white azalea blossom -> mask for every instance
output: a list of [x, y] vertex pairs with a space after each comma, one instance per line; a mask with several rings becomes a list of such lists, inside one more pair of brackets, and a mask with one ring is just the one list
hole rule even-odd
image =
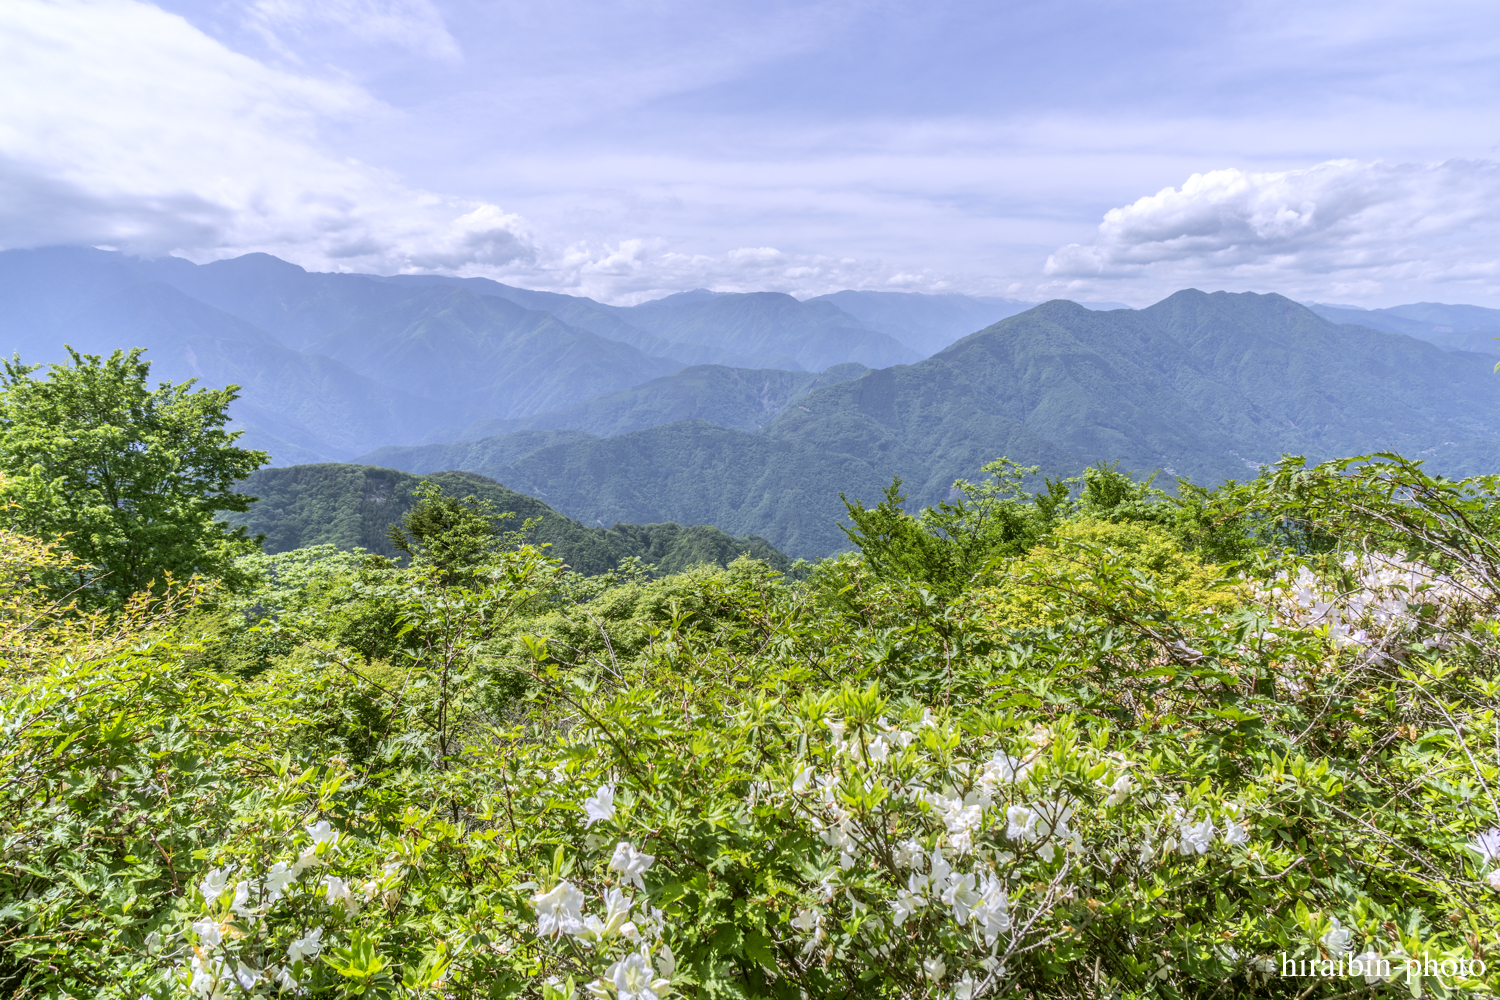
[[324, 931], [323, 927], [318, 927], [292, 942], [287, 949], [286, 957], [289, 963], [295, 963], [299, 961], [307, 962], [315, 960], [319, 955], [322, 945], [321, 939]]
[[340, 877], [331, 875], [325, 876], [322, 883], [325, 889], [325, 901], [328, 906], [342, 905], [351, 914], [357, 912], [358, 903], [354, 896], [351, 886]]
[[1133, 780], [1129, 774], [1122, 774], [1111, 784], [1106, 786], [1111, 790], [1104, 803], [1106, 807], [1113, 807], [1123, 804], [1129, 797], [1135, 788]]
[[315, 848], [327, 844], [331, 846], [336, 845], [339, 837], [338, 832], [333, 829], [331, 823], [325, 819], [304, 828], [311, 839]]
[[924, 974], [934, 982], [940, 982], [946, 973], [947, 967], [944, 958], [940, 955], [923, 960], [922, 965]]
[[608, 867], [618, 873], [625, 879], [633, 882], [640, 890], [646, 891], [642, 876], [654, 863], [656, 857], [640, 852], [630, 842], [621, 841], [617, 845]]
[[585, 897], [570, 881], [563, 881], [548, 892], [534, 895], [530, 901], [538, 919], [537, 936], [544, 937], [564, 933], [575, 935], [583, 932], [582, 913]]
[[1179, 830], [1180, 844], [1178, 849], [1181, 854], [1187, 856], [1207, 853], [1211, 845], [1214, 832], [1214, 825], [1211, 818], [1206, 818], [1195, 824], [1185, 820], [1180, 825]]
[[211, 905], [228, 889], [230, 875], [234, 869], [234, 865], [223, 868], [215, 868], [206, 873], [199, 887], [202, 894]]
[[1335, 954], [1341, 954], [1351, 950], [1352, 932], [1345, 928], [1336, 917], [1330, 917], [1330, 929], [1322, 936], [1321, 941], [1328, 951]]
[[1492, 828], [1475, 836], [1470, 846], [1471, 850], [1477, 852], [1485, 863], [1493, 863], [1500, 859], [1500, 828]]
[[615, 791], [613, 784], [600, 785], [594, 795], [583, 802], [583, 808], [587, 817], [585, 828], [592, 826], [595, 822], [612, 820], [615, 815], [614, 799]]
[[217, 947], [222, 941], [222, 934], [220, 926], [217, 922], [211, 919], [204, 919], [192, 923], [191, 927], [202, 945], [209, 948]]
[[1226, 843], [1232, 845], [1242, 845], [1248, 842], [1249, 836], [1247, 828], [1238, 824], [1234, 819], [1226, 821], [1223, 837]]

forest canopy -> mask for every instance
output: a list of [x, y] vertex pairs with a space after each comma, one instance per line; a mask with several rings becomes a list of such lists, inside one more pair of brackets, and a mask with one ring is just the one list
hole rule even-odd
[[0, 984], [15, 997], [437, 997], [652, 1000], [674, 997], [1202, 997], [1489, 994], [1500, 903], [1500, 749], [1497, 745], [1500, 476], [1447, 481], [1396, 455], [1312, 465], [1289, 458], [1250, 482], [1165, 493], [1102, 465], [1050, 483], [1003, 459], [933, 510], [907, 511], [897, 482], [873, 508], [850, 499], [847, 530], [857, 549], [786, 576], [753, 558], [658, 576], [638, 559], [593, 576], [574, 571], [485, 504], [426, 487], [392, 539], [405, 560], [324, 546], [239, 555], [106, 607], [82, 601], [72, 581], [95, 571], [72, 533], [19, 516], [0, 540], [0, 640], [3, 650]]

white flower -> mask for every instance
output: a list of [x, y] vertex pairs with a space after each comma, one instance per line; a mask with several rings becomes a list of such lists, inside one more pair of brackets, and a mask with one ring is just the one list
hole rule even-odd
[[305, 827], [306, 832], [312, 840], [312, 845], [315, 850], [326, 843], [331, 847], [336, 846], [339, 836], [338, 832], [333, 829], [327, 820], [322, 820], [315, 824]]
[[620, 1000], [657, 1000], [657, 995], [652, 989], [652, 970], [644, 956], [637, 952], [629, 955], [609, 968], [605, 974], [613, 984]]
[[934, 982], [940, 982], [947, 970], [946, 964], [941, 955], [923, 960], [922, 965], [924, 974]]
[[641, 890], [646, 891], [641, 875], [654, 864], [654, 856], [639, 852], [628, 842], [618, 842], [609, 866], [610, 869], [620, 874], [623, 878], [631, 881]]
[[287, 962], [292, 963], [315, 960], [320, 952], [323, 928], [319, 927], [292, 942], [287, 949]]
[[801, 908], [798, 913], [790, 922], [793, 928], [804, 933], [810, 933], [818, 931], [821, 927], [823, 920], [823, 912], [815, 908]]
[[284, 862], [277, 862], [270, 870], [265, 877], [264, 884], [269, 903], [274, 903], [281, 898], [287, 885], [297, 877], [298, 873]]
[[980, 779], [981, 783], [1018, 782], [1024, 779], [1032, 765], [1019, 758], [1012, 757], [1001, 751], [996, 751], [984, 768]]
[[1021, 805], [1012, 805], [1006, 811], [1007, 829], [1005, 835], [1007, 839], [1029, 842], [1037, 839], [1036, 825], [1039, 818], [1038, 814], [1029, 807]]
[[342, 904], [350, 914], [357, 912], [358, 907], [351, 886], [339, 877], [330, 875], [324, 877], [323, 882], [325, 889], [325, 901], [327, 905], [332, 906]]
[[906, 889], [898, 889], [896, 899], [891, 903], [894, 923], [899, 927], [904, 924], [905, 920], [914, 915], [927, 905], [925, 897]]
[[576, 935], [582, 932], [581, 911], [585, 901], [583, 894], [570, 882], [563, 881], [551, 891], [533, 896], [530, 900], [538, 918], [538, 936], [544, 937], [561, 932]]
[[1500, 860], [1500, 828], [1493, 828], [1475, 836], [1471, 845], [1471, 849], [1477, 852], [1486, 863]]
[[233, 900], [231, 904], [232, 911], [241, 916], [249, 917], [254, 915], [258, 908], [250, 905], [251, 894], [259, 895], [259, 881], [241, 881], [236, 886]]
[[800, 770], [794, 779], [792, 786], [793, 792], [800, 794], [806, 792], [815, 773], [815, 769], [810, 766]]
[[914, 839], [909, 839], [896, 846], [895, 860], [899, 866], [907, 868], [920, 868], [925, 852], [921, 844]]
[[1489, 873], [1486, 879], [1491, 888], [1500, 891], [1500, 867]]
[[630, 912], [633, 906], [633, 899], [625, 897], [619, 889], [608, 889], [605, 894], [606, 911], [604, 933], [610, 935], [619, 931], [628, 921]]
[[614, 786], [610, 784], [600, 785], [594, 796], [584, 800], [583, 808], [587, 816], [586, 828], [590, 826], [597, 821], [608, 821], [614, 818], [615, 813], [614, 798]]
[[229, 977], [230, 971], [226, 962], [219, 958], [210, 959], [206, 965], [196, 954], [191, 965], [193, 972], [189, 988], [199, 996], [208, 997], [215, 995], [218, 982]]
[[967, 805], [961, 800], [955, 799], [949, 801], [941, 817], [949, 832], [952, 846], [962, 854], [968, 853], [972, 846], [972, 833], [979, 827], [981, 820], [981, 808], [977, 805]]
[[235, 971], [235, 978], [243, 991], [250, 992], [262, 974], [257, 970], [253, 969], [241, 961]]
[[1150, 862], [1155, 855], [1155, 849], [1149, 840], [1142, 841], [1138, 857], [1138, 863], [1144, 865]]
[[1205, 854], [1210, 848], [1214, 832], [1214, 826], [1211, 818], [1206, 818], [1200, 823], [1194, 824], [1185, 820], [1179, 826], [1180, 844], [1178, 850], [1182, 855]]
[[1241, 845], [1248, 842], [1249, 838], [1248, 830], [1232, 819], [1227, 821], [1223, 836], [1225, 842], [1231, 845]]
[[319, 857], [316, 853], [315, 846], [308, 848], [301, 852], [291, 870], [294, 877], [300, 877], [303, 871], [310, 867], [324, 863], [324, 859]]
[[1124, 803], [1134, 790], [1134, 784], [1130, 774], [1121, 774], [1112, 784], [1108, 786], [1111, 790], [1104, 803], [1106, 807], [1112, 807]]
[[948, 886], [942, 892], [941, 901], [950, 908], [956, 921], [961, 924], [968, 922], [971, 910], [978, 904], [980, 898], [976, 886], [976, 879], [973, 873], [950, 875]]
[[669, 946], [663, 943], [656, 957], [656, 964], [658, 972], [663, 978], [669, 979], [675, 974], [676, 968], [675, 957]]
[[1348, 929], [1344, 928], [1336, 917], [1330, 917], [1330, 929], [1322, 936], [1321, 941], [1330, 952], [1337, 954], [1349, 951], [1352, 934]]
[[282, 990], [291, 990], [295, 992], [300, 990], [299, 984], [289, 969], [285, 967], [281, 967], [274, 973], [274, 980]]
[[210, 905], [214, 904], [227, 889], [229, 877], [235, 866], [226, 866], [228, 867], [211, 869], [204, 877], [200, 885], [200, 891]]
[[992, 947], [1002, 932], [1010, 929], [1011, 923], [1008, 911], [1008, 896], [998, 878], [987, 873], [979, 887], [979, 900], [972, 913], [972, 920], [980, 925], [987, 946]]
[[972, 973], [966, 971], [961, 979], [955, 984], [953, 996], [955, 1000], [974, 1000], [977, 986], [978, 985], [974, 979]]
[[205, 919], [191, 923], [192, 928], [202, 945], [210, 948], [218, 946], [222, 940], [222, 935], [220, 925], [211, 919]]
[[1389, 977], [1380, 974], [1379, 970], [1383, 957], [1379, 952], [1368, 950], [1355, 957], [1350, 963], [1351, 967], [1357, 962], [1363, 970], [1362, 974], [1368, 985], [1374, 985]]

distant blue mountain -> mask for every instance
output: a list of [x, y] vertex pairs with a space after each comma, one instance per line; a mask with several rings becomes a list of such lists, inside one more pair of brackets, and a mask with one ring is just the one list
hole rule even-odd
[[1500, 310], [1477, 306], [1434, 303], [1418, 303], [1379, 309], [1366, 309], [1355, 306], [1306, 303], [1307, 307], [1319, 315], [1334, 322], [1354, 324], [1388, 332], [1400, 333], [1437, 344], [1447, 350], [1493, 353], [1500, 349]]

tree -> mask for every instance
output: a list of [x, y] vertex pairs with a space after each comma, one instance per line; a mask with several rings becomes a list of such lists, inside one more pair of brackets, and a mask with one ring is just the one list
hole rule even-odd
[[233, 485], [270, 460], [269, 454], [236, 446], [240, 433], [227, 431], [228, 407], [237, 397], [238, 386], [193, 390], [195, 380], [148, 389], [149, 362], [141, 359], [143, 348], [114, 352], [106, 359], [67, 348], [72, 363], [50, 365], [45, 379], [34, 375], [42, 365], [24, 366], [17, 357], [0, 363], [0, 494], [17, 529], [42, 537], [61, 537], [68, 551], [97, 570], [90, 590], [115, 601], [146, 590], [161, 591], [169, 575], [182, 579], [197, 574], [234, 581], [233, 558], [257, 546], [243, 527], [232, 530], [214, 518], [221, 511], [244, 512], [256, 498], [233, 492]]
[[525, 521], [520, 532], [503, 533], [501, 524], [514, 516], [514, 512], [499, 512], [493, 502], [470, 495], [461, 499], [446, 495], [440, 485], [428, 480], [413, 491], [418, 504], [397, 524], [390, 525], [389, 538], [393, 547], [407, 556], [414, 565], [430, 567], [442, 584], [451, 586], [471, 580], [476, 570], [502, 548], [518, 543], [536, 525], [534, 520]]
[[878, 506], [869, 508], [840, 494], [854, 527], [839, 526], [860, 550], [866, 563], [879, 574], [903, 580], [920, 581], [947, 598], [960, 593], [996, 557], [1022, 553], [1050, 530], [1052, 524], [1067, 511], [1070, 481], [1046, 480], [1043, 492], [1032, 494], [1023, 487], [1027, 477], [1037, 474], [1037, 467], [1022, 467], [1005, 457], [981, 467], [991, 479], [975, 483], [960, 479], [953, 484], [961, 499], [942, 502], [913, 517], [902, 508], [901, 479], [896, 476]]

